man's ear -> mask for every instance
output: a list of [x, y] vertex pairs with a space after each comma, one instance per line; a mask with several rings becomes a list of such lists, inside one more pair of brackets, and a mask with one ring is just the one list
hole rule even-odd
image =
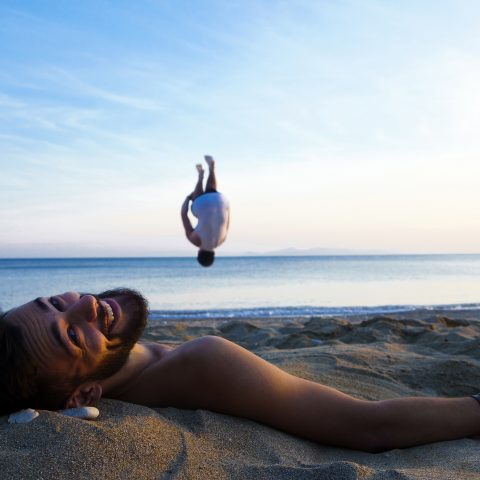
[[102, 395], [102, 388], [100, 384], [96, 383], [88, 382], [83, 384], [76, 388], [74, 392], [70, 395], [65, 405], [65, 408], [76, 408], [84, 406], [88, 406], [94, 403], [100, 399]]

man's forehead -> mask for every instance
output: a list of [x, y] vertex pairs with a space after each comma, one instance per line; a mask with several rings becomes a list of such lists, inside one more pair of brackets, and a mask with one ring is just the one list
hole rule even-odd
[[37, 318], [42, 315], [48, 315], [48, 307], [45, 309], [40, 308], [38, 304], [38, 298], [22, 305], [15, 307], [8, 311], [5, 317], [8, 321], [13, 323], [20, 324], [27, 322], [31, 322], [34, 317]]
[[58, 359], [58, 354], [68, 355], [68, 351], [63, 345], [53, 313], [40, 297], [36, 299], [9, 311], [7, 322], [19, 326], [22, 332], [25, 346], [27, 350], [39, 364], [50, 369], [52, 367], [51, 360], [54, 357]]
[[9, 311], [6, 320], [10, 324], [18, 326], [23, 333], [24, 341], [30, 346], [29, 350], [37, 350], [37, 345], [47, 346], [45, 344], [53, 344], [50, 340], [50, 333], [52, 325], [51, 319], [52, 315], [47, 305], [43, 308], [39, 306], [39, 302], [36, 299]]

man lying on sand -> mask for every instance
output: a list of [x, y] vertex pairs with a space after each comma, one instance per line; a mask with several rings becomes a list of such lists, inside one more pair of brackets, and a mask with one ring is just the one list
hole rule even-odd
[[[207, 267], [213, 264], [215, 254], [214, 250], [225, 241], [228, 230], [230, 218], [230, 214], [229, 203], [225, 196], [217, 191], [217, 183], [215, 171], [215, 162], [211, 156], [204, 156], [209, 169], [209, 175], [206, 184], [205, 190], [203, 190], [203, 184], [204, 168], [199, 164], [197, 165], [198, 177], [197, 183], [193, 192], [187, 196], [181, 208], [181, 216], [186, 235], [189, 241], [199, 248], [197, 259], [202, 266]], [[188, 209], [190, 201], [192, 201], [191, 212], [198, 220], [197, 226], [193, 229], [188, 214]]]
[[137, 343], [147, 321], [147, 302], [138, 292], [122, 288], [95, 295], [70, 292], [51, 297], [41, 297], [7, 312], [0, 317], [0, 409], [3, 414], [25, 408], [56, 409], [91, 405], [102, 396], [153, 407], [173, 407], [189, 409], [204, 409], [254, 420], [316, 442], [369, 451], [378, 451], [458, 438], [480, 433], [480, 407], [477, 400], [471, 397], [455, 398], [405, 398], [377, 401], [359, 400], [329, 387], [290, 375], [234, 343], [219, 337], [208, 336], [189, 341], [175, 348], [155, 343]]

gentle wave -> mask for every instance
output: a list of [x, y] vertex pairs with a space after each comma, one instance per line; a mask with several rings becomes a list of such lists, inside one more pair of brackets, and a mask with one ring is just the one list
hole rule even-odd
[[312, 307], [308, 306], [298, 307], [271, 307], [224, 309], [196, 310], [152, 310], [148, 318], [153, 321], [176, 320], [214, 319], [237, 318], [254, 318], [258, 319], [267, 318], [302, 318], [314, 316], [329, 317], [334, 317], [339, 316], [344, 317], [366, 315], [364, 316], [377, 315], [383, 315], [421, 310], [428, 311], [471, 311], [480, 310], [480, 303], [472, 303], [468, 304], [436, 305], [390, 305], [370, 307]]

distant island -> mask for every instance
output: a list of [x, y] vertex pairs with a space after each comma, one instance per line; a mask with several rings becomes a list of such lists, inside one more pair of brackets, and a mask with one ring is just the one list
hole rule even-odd
[[288, 248], [263, 252], [255, 252], [249, 251], [244, 254], [246, 256], [329, 256], [352, 255], [385, 255], [392, 254], [392, 252], [377, 250], [344, 249], [340, 248], [319, 248], [301, 249], [290, 247]]

